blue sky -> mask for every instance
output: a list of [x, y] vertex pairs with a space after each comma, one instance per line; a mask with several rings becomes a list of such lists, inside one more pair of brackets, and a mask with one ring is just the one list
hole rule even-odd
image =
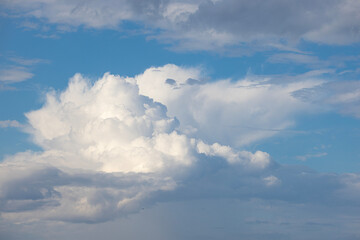
[[[359, 239], [360, 233], [351, 222], [358, 222], [356, 203], [359, 199], [360, 143], [360, 4], [355, 1], [260, 1], [206, 0], [192, 1], [181, 0], [163, 1], [70, 1], [18, 0], [0, 2], [0, 156], [1, 160], [0, 197], [1, 221], [6, 227], [0, 228], [0, 235], [10, 239], [22, 239], [29, 234], [35, 239], [89, 238], [88, 229], [93, 225], [97, 232], [107, 231], [106, 240], [121, 235], [115, 225], [122, 226], [124, 238], [143, 239], [147, 231], [156, 239], [216, 239], [241, 237], [252, 239]], [[42, 231], [41, 224], [48, 226], [54, 233], [50, 235]], [[332, 234], [332, 226], [336, 226], [340, 235]], [[298, 220], [288, 216], [289, 208]], [[208, 229], [208, 225], [227, 225]], [[299, 238], [305, 228], [310, 232]], [[196, 229], [190, 226], [205, 222]], [[138, 225], [147, 230], [137, 231]]]

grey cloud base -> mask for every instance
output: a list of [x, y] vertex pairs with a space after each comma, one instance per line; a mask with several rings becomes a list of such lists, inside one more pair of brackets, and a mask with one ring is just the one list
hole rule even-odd
[[84, 27], [97, 29], [106, 28], [118, 29], [124, 21], [140, 23], [143, 32], [150, 32], [149, 37], [172, 44], [176, 49], [189, 50], [206, 50], [225, 51], [240, 48], [243, 55], [248, 46], [258, 50], [289, 46], [294, 47], [300, 40], [333, 45], [346, 45], [359, 42], [360, 38], [360, 2], [351, 0], [311, 1], [288, 1], [274, 0], [270, 1], [228, 0], [212, 1], [208, 0], [190, 1], [185, 0], [161, 1], [129, 1], [125, 0], [119, 1], [110, 0], [102, 1], [56, 1], [34, 0], [28, 1], [18, 0], [16, 1], [3, 1], [1, 6], [16, 15], [44, 20], [48, 23], [58, 25], [60, 29]]
[[75, 173], [77, 172], [68, 173], [52, 167], [36, 169], [28, 169], [25, 174], [21, 169], [6, 169], [13, 177], [5, 176], [6, 180], [1, 182], [1, 200], [0, 204], [3, 218], [9, 221], [51, 220], [78, 223], [95, 223], [113, 220], [119, 217], [138, 212], [151, 207], [157, 203], [167, 202], [190, 201], [198, 199], [238, 199], [244, 201], [255, 199], [266, 201], [280, 201], [295, 205], [313, 206], [320, 205], [328, 208], [328, 211], [335, 211], [344, 207], [356, 209], [360, 197], [358, 193], [359, 176], [352, 174], [337, 175], [333, 174], [323, 174], [301, 167], [287, 167], [273, 163], [267, 169], [254, 171], [245, 170], [242, 166], [231, 166], [220, 158], [210, 158], [199, 154], [199, 161], [184, 177], [176, 179], [176, 188], [174, 188], [174, 182], [167, 177], [161, 178], [156, 174], [95, 173], [89, 172]]

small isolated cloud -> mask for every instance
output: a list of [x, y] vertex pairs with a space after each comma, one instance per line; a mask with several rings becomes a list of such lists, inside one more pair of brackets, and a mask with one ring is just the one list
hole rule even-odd
[[34, 76], [34, 74], [30, 72], [27, 68], [18, 66], [11, 66], [8, 68], [0, 70], [0, 81], [4, 83], [12, 83], [21, 82], [30, 79]]
[[[269, 136], [254, 131], [226, 130], [230, 114], [238, 121], [231, 123], [239, 125], [250, 120], [258, 124], [264, 123], [267, 118], [271, 124], [285, 128], [294, 111], [305, 111], [307, 107], [291, 96], [291, 92], [305, 86], [313, 86], [315, 82], [308, 82], [275, 86], [267, 81], [256, 81], [242, 80], [237, 82], [223, 81], [200, 84], [186, 84], [188, 78], [201, 79], [201, 70], [194, 68], [183, 68], [173, 65], [158, 68], [151, 68], [133, 78], [112, 75], [108, 73], [93, 83], [78, 73], [71, 79], [67, 88], [61, 92], [48, 92], [44, 105], [39, 109], [26, 114], [28, 122], [25, 130], [42, 150], [37, 152], [27, 151], [8, 156], [0, 164], [0, 207], [2, 219], [9, 222], [57, 221], [83, 223], [103, 222], [136, 212], [160, 202], [179, 200], [232, 198], [247, 201], [252, 199], [277, 200], [291, 204], [320, 204], [328, 207], [334, 204], [357, 206], [359, 198], [358, 194], [360, 178], [356, 175], [342, 175], [318, 173], [303, 167], [282, 166], [274, 161], [268, 153], [259, 150], [253, 153], [239, 149], [237, 143], [252, 141]], [[212, 127], [223, 129], [231, 140], [226, 140], [220, 131], [213, 131], [213, 135], [206, 135], [205, 130], [210, 131]], [[172, 79], [181, 87], [176, 89], [165, 80]], [[16, 122], [5, 121], [4, 126], [17, 125]], [[214, 87], [223, 92], [221, 96], [214, 94]], [[213, 141], [216, 136], [220, 141]], [[266, 105], [271, 100], [271, 106]]]
[[281, 183], [281, 180], [280, 180], [276, 177], [272, 175], [264, 178], [262, 179], [264, 180], [266, 185], [269, 186], [273, 186]]
[[0, 81], [4, 84], [10, 84], [25, 81], [32, 78], [34, 75], [31, 68], [32, 67], [38, 64], [43, 63], [48, 63], [48, 61], [47, 60], [39, 59], [27, 59], [22, 57], [12, 56], [10, 57], [2, 56], [4, 61], [8, 62], [4, 64], [3, 64], [1, 68], [0, 69]]
[[321, 152], [323, 153], [308, 154], [300, 156], [296, 156], [297, 159], [301, 161], [307, 161], [308, 159], [317, 158], [323, 157], [329, 155], [325, 152]]
[[15, 120], [2, 120], [4, 121], [0, 121], [0, 128], [7, 128], [11, 127], [20, 128], [24, 126], [17, 121]]
[[40, 59], [34, 58], [36, 59], [28, 59], [21, 57], [9, 57], [9, 60], [17, 64], [24, 66], [31, 66], [42, 63], [46, 63], [50, 62], [48, 60]]

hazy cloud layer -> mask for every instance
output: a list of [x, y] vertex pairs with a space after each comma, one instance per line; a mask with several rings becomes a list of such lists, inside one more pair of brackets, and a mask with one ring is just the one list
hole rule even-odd
[[37, 18], [52, 24], [58, 24], [60, 30], [82, 26], [90, 28], [119, 28], [124, 21], [136, 22], [143, 26], [143, 32], [149, 32], [146, 30], [161, 30], [156, 34], [150, 34], [150, 36], [169, 43], [177, 48], [188, 50], [210, 50], [221, 51], [229, 47], [241, 47], [251, 46], [256, 49], [272, 47], [285, 49], [285, 46], [294, 46], [300, 39], [327, 44], [350, 44], [360, 41], [360, 4], [357, 0], [301, 1], [292, 0], [288, 1], [276, 0], [271, 1], [249, 0], [222, 0], [218, 1], [202, 0], [195, 1], [179, 0], [156, 0], [146, 1], [142, 0], [132, 1], [126, 0], [116, 1], [112, 0], [100, 1], [56, 1], [34, 0], [29, 1], [19, 0], [12, 1], [6, 0], [1, 3], [13, 15]]
[[[141, 210], [158, 202], [167, 202], [183, 200], [229, 198], [245, 200], [260, 199], [264, 201], [283, 201], [289, 204], [322, 205], [331, 208], [344, 206], [356, 208], [359, 200], [359, 176], [355, 174], [332, 174], [318, 173], [300, 166], [282, 166], [271, 159], [268, 153], [259, 151], [253, 153], [240, 150], [236, 146], [272, 135], [259, 134], [257, 128], [244, 131], [234, 130], [230, 132], [226, 128], [231, 113], [235, 126], [253, 123], [259, 127], [265, 122], [260, 119], [267, 118], [270, 125], [266, 125], [261, 128], [286, 128], [296, 112], [307, 111], [312, 108], [292, 96], [293, 91], [318, 84], [315, 80], [307, 80], [293, 84], [277, 84], [266, 81], [253, 80], [203, 82], [199, 69], [167, 65], [159, 68], [151, 68], [131, 79], [108, 74], [93, 83], [77, 74], [71, 79], [67, 88], [62, 92], [48, 92], [44, 106], [38, 110], [27, 113], [28, 123], [25, 129], [43, 150], [38, 152], [22, 152], [5, 158], [0, 164], [0, 207], [3, 219], [9, 222], [18, 223], [53, 220], [57, 221], [91, 223], [108, 221]], [[208, 135], [204, 133], [214, 127], [223, 129], [230, 138], [226, 140], [220, 130]], [[221, 97], [214, 94], [214, 88], [225, 94]], [[182, 103], [181, 108], [174, 103]]]
[[328, 107], [330, 106], [337, 111], [343, 114], [351, 115], [357, 118], [360, 118], [360, 81], [335, 81], [333, 82], [328, 82], [312, 88], [307, 88], [294, 92], [293, 95], [297, 98], [301, 99], [304, 101], [311, 102]]

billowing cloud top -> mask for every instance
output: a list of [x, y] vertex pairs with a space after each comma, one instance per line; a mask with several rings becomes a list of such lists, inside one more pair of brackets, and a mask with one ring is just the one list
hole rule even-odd
[[[336, 201], [352, 205], [358, 198], [353, 192], [358, 190], [358, 177], [354, 175], [319, 174], [307, 169], [282, 166], [271, 160], [268, 153], [260, 151], [254, 153], [236, 150], [244, 143], [270, 136], [264, 128], [286, 128], [290, 124], [292, 116], [297, 111], [308, 111], [310, 107], [292, 96], [292, 92], [319, 84], [316, 79], [282, 85], [256, 80], [204, 82], [198, 69], [167, 65], [159, 68], [151, 68], [133, 78], [128, 78], [107, 74], [93, 84], [78, 73], [70, 81], [67, 89], [62, 92], [49, 92], [44, 105], [38, 110], [27, 113], [28, 125], [25, 129], [43, 150], [38, 152], [28, 151], [9, 156], [0, 164], [0, 207], [3, 217], [11, 221], [57, 220], [75, 222], [97, 222], [106, 221], [141, 209], [158, 201], [170, 200], [177, 196], [184, 198], [218, 197], [275, 199], [292, 202], [319, 202], [330, 204]], [[236, 129], [242, 123], [250, 125], [250, 121], [258, 127], [268, 122], [263, 128]], [[234, 124], [233, 137], [226, 139], [221, 130], [231, 136], [227, 124]], [[213, 92], [215, 88], [227, 96], [221, 98]], [[239, 122], [230, 122], [229, 114]], [[262, 103], [271, 101], [271, 107]], [[255, 95], [262, 97], [257, 101]], [[212, 132], [213, 127], [220, 129]]]

